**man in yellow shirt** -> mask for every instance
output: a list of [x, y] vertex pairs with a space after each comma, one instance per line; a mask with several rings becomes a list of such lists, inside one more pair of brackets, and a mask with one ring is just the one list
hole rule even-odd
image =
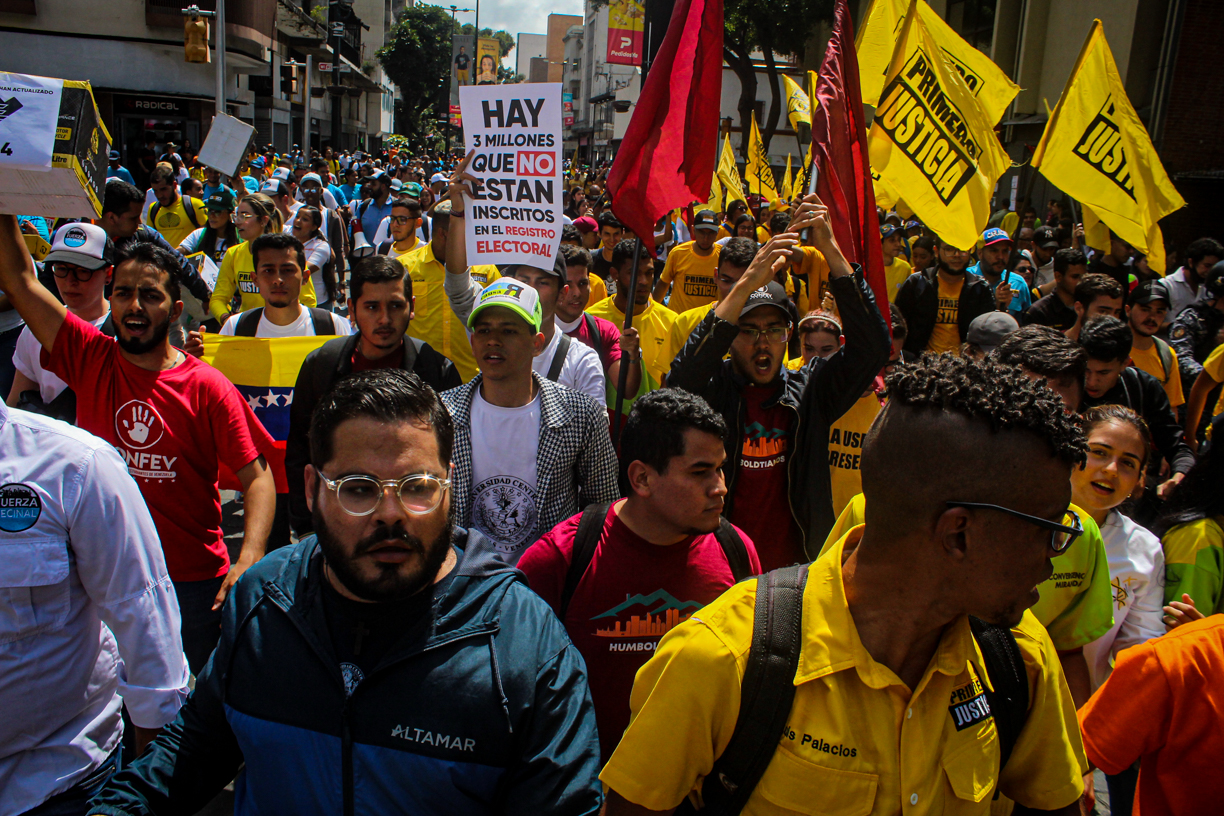
[[[1087, 766], [1071, 699], [1049, 636], [1026, 610], [1037, 601], [1036, 587], [1052, 572], [1052, 558], [1073, 543], [1079, 531], [1067, 525], [1071, 467], [1084, 459], [1084, 439], [1073, 418], [1061, 411], [1048, 391], [1008, 366], [929, 357], [889, 377], [889, 401], [863, 449], [863, 486], [871, 500], [867, 521], [806, 568], [792, 703], [772, 756], [741, 811], [746, 816], [825, 812], [867, 814], [988, 814], [996, 791], [1029, 808], [1076, 814]], [[740, 708], [751, 692], [740, 687], [749, 660], [760, 579], [742, 582], [667, 634], [637, 676], [630, 701], [632, 721], [600, 776], [607, 788], [607, 816], [671, 810], [686, 801], [712, 801], [723, 778], [715, 764], [732, 738]], [[1028, 705], [1020, 712], [994, 695], [1006, 678], [991, 675], [970, 626], [970, 615], [1011, 634], [1024, 665]], [[1016, 465], [1009, 480], [982, 479], [1001, 459]], [[1003, 763], [1004, 735], [1011, 750]]]
[[148, 225], [156, 229], [171, 246], [177, 248], [193, 231], [208, 225], [208, 215], [202, 200], [182, 196], [172, 168], [157, 167], [150, 176], [150, 185], [156, 198], [148, 213]]
[[1170, 297], [1164, 283], [1158, 279], [1140, 282], [1131, 293], [1126, 313], [1133, 337], [1130, 359], [1132, 365], [1152, 375], [1162, 384], [1172, 408], [1176, 409], [1185, 403], [1177, 355], [1170, 345], [1156, 335], [1163, 324], [1170, 307]]
[[[633, 325], [639, 332], [643, 368], [640, 387], [633, 399], [660, 387], [661, 379], [670, 367], [672, 358], [668, 354], [670, 328], [677, 318], [674, 312], [651, 298], [650, 287], [654, 277], [654, 261], [649, 252], [643, 251], [636, 272], [638, 279], [635, 296]], [[628, 292], [635, 272], [633, 262], [635, 241], [623, 240], [614, 248], [611, 263], [617, 286], [616, 294], [586, 308], [588, 314], [608, 320], [618, 327], [623, 327], [628, 306]], [[628, 411], [632, 401], [627, 399], [624, 410]]]
[[912, 272], [912, 268], [909, 262], [903, 257], [904, 245], [904, 233], [901, 227], [890, 222], [881, 226], [881, 235], [882, 249], [885, 267], [887, 297], [890, 303], [895, 302], [896, 296], [902, 285]]
[[[463, 229], [460, 212], [452, 213], [452, 203], [447, 199], [435, 207], [432, 219], [431, 242], [399, 258], [411, 276], [414, 301], [413, 313], [408, 332], [409, 336], [422, 340], [449, 359], [457, 368], [464, 382], [471, 380], [478, 371], [465, 323], [454, 314], [444, 290], [446, 271], [446, 244], [452, 218], [456, 219], [455, 229]], [[471, 266], [472, 279], [486, 286], [501, 277], [495, 266], [491, 265]]]
[[897, 294], [895, 301], [909, 325], [905, 348], [910, 354], [958, 352], [961, 343], [965, 341], [970, 323], [981, 314], [995, 309], [995, 297], [989, 285], [980, 275], [966, 271], [971, 259], [968, 251], [940, 242], [936, 249], [936, 266], [908, 277]]
[[663, 303], [670, 288], [671, 296], [667, 307], [677, 313], [714, 302], [718, 298], [714, 279], [721, 247], [714, 242], [718, 231], [718, 221], [713, 211], [706, 209], [695, 214], [693, 226], [693, 240], [679, 244], [669, 253], [662, 273], [652, 295], [657, 302]]
[[388, 226], [389, 230], [388, 240], [381, 243], [377, 250], [378, 254], [384, 254], [393, 259], [398, 259], [419, 248], [421, 244], [416, 232], [421, 220], [422, 208], [418, 200], [405, 196], [393, 200]]

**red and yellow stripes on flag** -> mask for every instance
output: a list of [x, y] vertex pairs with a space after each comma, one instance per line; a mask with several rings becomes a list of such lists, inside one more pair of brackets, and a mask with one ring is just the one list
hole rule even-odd
[[[287, 492], [284, 460], [294, 388], [305, 356], [335, 337], [319, 336], [265, 339], [242, 337], [226, 337], [216, 334], [205, 334], [203, 360], [224, 374], [235, 386], [274, 441], [275, 448], [263, 452], [275, 477], [278, 494]], [[236, 477], [222, 466], [221, 487], [225, 489], [240, 489]]]

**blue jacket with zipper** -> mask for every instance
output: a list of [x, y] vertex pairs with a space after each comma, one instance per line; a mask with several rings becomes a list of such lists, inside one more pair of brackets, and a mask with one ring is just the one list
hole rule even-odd
[[447, 578], [435, 585], [431, 614], [413, 624], [348, 696], [332, 646], [321, 597], [322, 555], [314, 536], [269, 554], [243, 575], [224, 605], [221, 641], [178, 717], [137, 761], [114, 777], [90, 805], [90, 814], [150, 814], [195, 813], [237, 775], [235, 813], [239, 816], [284, 813], [326, 816], [403, 813], [461, 816], [468, 814], [596, 814], [600, 807], [599, 752], [594, 713], [582, 658], [547, 605], [526, 586], [521, 573], [492, 559], [464, 558], [463, 549], [481, 534], [458, 529], [454, 537], [459, 562]]

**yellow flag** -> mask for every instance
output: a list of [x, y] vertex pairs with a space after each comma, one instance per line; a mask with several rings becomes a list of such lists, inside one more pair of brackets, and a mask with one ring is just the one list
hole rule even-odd
[[[988, 56], [965, 41], [923, 0], [918, 0], [918, 14], [934, 41], [942, 51], [946, 61], [961, 74], [970, 93], [977, 98], [992, 125], [998, 122], [1020, 89]], [[855, 45], [859, 64], [861, 91], [864, 104], [878, 105], [900, 28], [908, 6], [908, 0], [873, 0], [865, 21], [859, 30]]]
[[786, 93], [787, 115], [792, 128], [798, 132], [801, 123], [811, 127], [811, 113], [809, 96], [789, 75], [783, 75], [783, 80]]
[[710, 196], [708, 201], [706, 207], [716, 213], [723, 212], [722, 200], [723, 196], [722, 186], [719, 181], [717, 171], [713, 175]]
[[788, 152], [786, 170], [782, 183], [780, 194], [788, 203], [794, 198], [794, 179], [792, 169], [792, 156]]
[[1032, 165], [1070, 196], [1091, 207], [1094, 214], [1121, 238], [1148, 256], [1148, 264], [1157, 272], [1164, 272], [1163, 240], [1158, 227], [1159, 219], [1186, 205], [1164, 170], [1148, 134], [1129, 101], [1099, 20], [1095, 21], [1032, 158]]
[[734, 201], [746, 201], [742, 186], [733, 151], [731, 147], [728, 134], [725, 139], [717, 170], [717, 177], [725, 189], [725, 205], [729, 206]]
[[972, 249], [988, 220], [990, 199], [998, 178], [1011, 164], [984, 112], [958, 72], [947, 63], [916, 10], [917, 0], [912, 1], [903, 23], [869, 135], [870, 166], [896, 191], [903, 191], [906, 204], [942, 239], [961, 249]]
[[748, 152], [744, 175], [745, 183], [749, 186], [749, 190], [763, 196], [771, 203], [779, 200], [779, 195], [776, 189], [774, 176], [762, 143], [755, 119], [754, 113], [749, 120], [751, 126], [748, 147]]
[[886, 211], [891, 210], [897, 202], [899, 197], [895, 190], [872, 168], [871, 173], [876, 202], [877, 206]]

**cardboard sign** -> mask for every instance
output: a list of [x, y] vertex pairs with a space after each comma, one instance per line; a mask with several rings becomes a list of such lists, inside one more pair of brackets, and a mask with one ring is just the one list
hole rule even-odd
[[254, 127], [231, 116], [221, 114], [215, 116], [211, 128], [198, 156], [200, 162], [226, 175], [234, 176], [255, 133]]
[[479, 179], [473, 197], [465, 200], [465, 231], [469, 264], [521, 264], [551, 270], [560, 245], [563, 203], [561, 121], [561, 83], [532, 83], [488, 86], [465, 86], [459, 89], [467, 146], [476, 153], [467, 171]]
[[51, 169], [64, 80], [37, 76], [0, 72], [0, 167], [44, 172]]

